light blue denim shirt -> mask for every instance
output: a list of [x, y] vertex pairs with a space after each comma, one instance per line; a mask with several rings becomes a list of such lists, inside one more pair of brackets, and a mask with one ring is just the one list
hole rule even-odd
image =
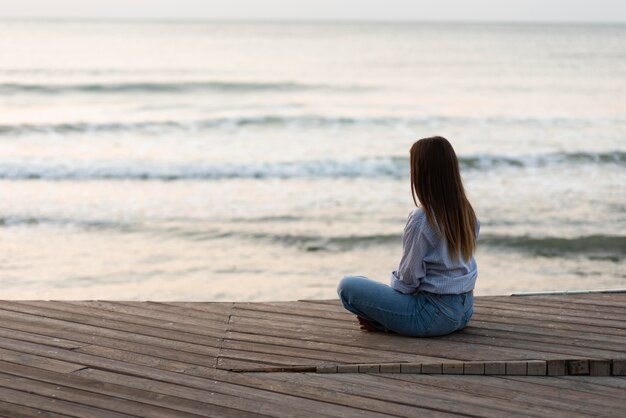
[[[477, 276], [477, 265], [473, 256], [466, 262], [462, 258], [455, 260], [450, 256], [446, 239], [438, 234], [428, 221], [423, 208], [416, 208], [410, 214], [404, 230], [403, 241], [403, 254], [397, 271], [391, 273], [391, 287], [402, 293], [409, 294], [418, 291], [423, 291], [440, 294], [459, 294], [473, 290]], [[481, 224], [477, 221], [476, 234], [478, 235]]]

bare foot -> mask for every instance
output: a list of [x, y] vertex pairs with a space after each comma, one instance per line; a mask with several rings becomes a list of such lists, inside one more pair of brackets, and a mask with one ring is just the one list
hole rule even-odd
[[374, 326], [374, 324], [369, 320], [365, 318], [358, 316], [357, 317], [360, 325], [360, 329], [362, 330], [374, 332], [375, 331], [381, 331], [381, 330]]

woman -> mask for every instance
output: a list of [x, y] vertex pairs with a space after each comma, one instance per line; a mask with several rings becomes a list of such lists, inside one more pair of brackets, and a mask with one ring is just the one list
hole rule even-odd
[[474, 211], [464, 192], [457, 157], [451, 145], [445, 138], [436, 136], [422, 139], [414, 143], [410, 151], [410, 171], [412, 196], [417, 208], [411, 212], [404, 230], [403, 243], [403, 253], [398, 270], [391, 273], [391, 287], [362, 276], [347, 276], [340, 281], [337, 291], [345, 308], [358, 316], [361, 328], [370, 331], [380, 330], [418, 337], [444, 335], [465, 327], [473, 313], [473, 290], [477, 275], [477, 266], [474, 256], [479, 228], [479, 224]]

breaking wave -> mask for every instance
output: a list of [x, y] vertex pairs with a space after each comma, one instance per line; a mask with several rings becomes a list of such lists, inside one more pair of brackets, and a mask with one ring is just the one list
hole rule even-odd
[[8, 95], [28, 93], [55, 95], [70, 93], [99, 94], [114, 93], [140, 93], [144, 94], [155, 93], [197, 93], [202, 92], [239, 93], [268, 91], [273, 92], [292, 92], [314, 90], [330, 91], [334, 90], [343, 91], [358, 91], [367, 87], [352, 85], [309, 84], [288, 81], [280, 82], [228, 81], [176, 81], [170, 82], [166, 81], [158, 82], [144, 81], [140, 82], [124, 82], [69, 84], [38, 84], [6, 83], [0, 84], [0, 95]]
[[[234, 239], [278, 245], [297, 249], [308, 252], [322, 251], [327, 252], [339, 252], [374, 246], [395, 246], [400, 248], [402, 244], [401, 232], [389, 234], [351, 235], [328, 236], [311, 234], [293, 234], [232, 230], [227, 229], [228, 223], [223, 223], [219, 229], [200, 227], [194, 222], [194, 227], [189, 227], [186, 223], [168, 224], [133, 222], [119, 222], [107, 220], [85, 220], [53, 218], [30, 216], [14, 216], [0, 218], [0, 227], [35, 227], [39, 226], [70, 227], [87, 230], [110, 230], [119, 233], [142, 233], [187, 240], [202, 241], [224, 239]], [[505, 235], [483, 234], [479, 237], [478, 244], [480, 248], [487, 248], [498, 251], [523, 253], [531, 256], [548, 257], [581, 257], [618, 262], [626, 258], [626, 236], [597, 234], [574, 237], [536, 237], [524, 235]]]
[[[126, 161], [52, 162], [29, 162], [0, 161], [0, 179], [22, 180], [35, 179], [62, 180], [125, 180], [146, 181], [155, 180], [162, 181], [240, 179], [295, 178], [403, 178], [408, 176], [408, 159], [404, 157], [374, 157], [357, 159], [333, 159], [237, 164], [187, 163], [156, 163], [130, 160]], [[600, 153], [558, 153], [515, 157], [492, 155], [461, 156], [459, 160], [463, 171], [486, 171], [506, 168], [519, 169], [560, 165], [585, 164], [626, 166], [626, 152], [616, 151]]]
[[281, 115], [265, 115], [263, 116], [245, 116], [212, 118], [200, 120], [180, 121], [167, 120], [155, 121], [123, 122], [75, 122], [34, 124], [26, 123], [20, 124], [0, 125], [0, 135], [16, 137], [32, 134], [56, 134], [60, 135], [69, 134], [118, 133], [164, 133], [181, 131], [186, 132], [195, 132], [208, 129], [227, 129], [247, 127], [287, 127], [310, 128], [350, 126], [392, 126], [402, 124], [428, 124], [448, 121], [452, 122], [456, 119], [443, 117], [408, 118], [380, 117], [332, 117], [312, 115], [285, 116]]
[[[626, 236], [598, 235], [591, 235], [568, 238], [562, 237], [542, 237], [499, 235], [482, 235], [479, 239], [478, 245], [502, 250], [527, 253], [534, 256], [553, 257], [586, 256], [585, 257], [618, 261], [626, 257]], [[264, 239], [289, 246], [296, 246], [307, 251], [344, 251], [359, 247], [375, 245], [401, 245], [401, 234], [392, 234], [326, 237], [303, 235], [250, 234], [249, 238]]]
[[508, 250], [514, 250], [527, 253], [538, 256], [551, 257], [574, 256], [580, 255], [592, 258], [605, 259], [614, 261], [618, 261], [626, 257], [626, 236], [610, 235], [589, 235], [569, 238], [561, 237], [543, 237], [521, 236], [493, 235], [484, 235], [479, 237], [479, 245], [481, 245]]

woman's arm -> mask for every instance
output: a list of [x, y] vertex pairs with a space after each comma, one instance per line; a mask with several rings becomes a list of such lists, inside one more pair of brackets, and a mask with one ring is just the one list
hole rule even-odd
[[427, 222], [424, 214], [422, 210], [414, 210], [410, 215], [404, 230], [403, 239], [403, 254], [397, 271], [391, 272], [391, 287], [399, 292], [407, 294], [414, 293], [419, 286], [421, 278], [425, 276], [425, 271], [423, 258], [425, 257], [429, 244], [424, 235], [423, 230], [424, 223]]

